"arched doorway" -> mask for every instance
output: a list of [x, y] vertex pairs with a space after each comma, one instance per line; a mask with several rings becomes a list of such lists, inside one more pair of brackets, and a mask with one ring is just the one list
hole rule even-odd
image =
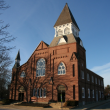
[[58, 96], [58, 102], [62, 102], [60, 101], [65, 102], [65, 86], [63, 85], [59, 85], [58, 88], [58, 93], [57, 98]]
[[23, 86], [22, 85], [19, 89], [19, 99], [17, 100], [22, 101], [24, 100], [24, 92], [25, 90]]

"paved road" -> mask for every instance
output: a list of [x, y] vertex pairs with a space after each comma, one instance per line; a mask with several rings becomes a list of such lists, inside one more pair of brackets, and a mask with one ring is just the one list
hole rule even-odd
[[93, 108], [93, 110], [102, 109], [109, 109], [110, 110], [110, 102], [103, 104]]
[[[60, 110], [62, 109], [49, 108], [34, 107], [22, 106], [12, 106], [8, 105], [10, 106], [5, 105], [7, 106], [4, 105], [2, 106], [0, 106], [0, 110]], [[65, 110], [66, 110], [66, 109], [65, 108]], [[68, 110], [69, 110], [69, 109], [68, 108]]]

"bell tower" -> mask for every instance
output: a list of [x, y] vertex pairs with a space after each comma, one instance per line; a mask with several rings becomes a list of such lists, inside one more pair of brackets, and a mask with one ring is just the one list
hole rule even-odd
[[55, 37], [62, 36], [63, 35], [72, 34], [76, 37], [79, 37], [79, 32], [80, 30], [71, 12], [69, 8], [67, 2], [61, 13], [54, 26], [55, 32]]

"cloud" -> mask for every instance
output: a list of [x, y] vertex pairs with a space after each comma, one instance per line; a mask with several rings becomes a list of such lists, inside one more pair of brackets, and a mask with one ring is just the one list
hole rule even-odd
[[107, 63], [107, 64], [100, 66], [93, 67], [91, 70], [96, 72], [99, 71], [104, 70], [102, 69], [110, 68], [110, 63]]
[[107, 63], [107, 64], [100, 66], [93, 67], [91, 70], [93, 71], [104, 78], [104, 86], [110, 85], [110, 80], [109, 82], [110, 78], [110, 63]]

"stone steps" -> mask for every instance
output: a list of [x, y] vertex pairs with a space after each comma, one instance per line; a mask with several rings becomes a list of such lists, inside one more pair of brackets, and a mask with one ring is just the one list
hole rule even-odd
[[[53, 108], [61, 108], [61, 102], [58, 102], [54, 103], [50, 103], [49, 105]], [[62, 102], [62, 107], [64, 104], [64, 102]]]

